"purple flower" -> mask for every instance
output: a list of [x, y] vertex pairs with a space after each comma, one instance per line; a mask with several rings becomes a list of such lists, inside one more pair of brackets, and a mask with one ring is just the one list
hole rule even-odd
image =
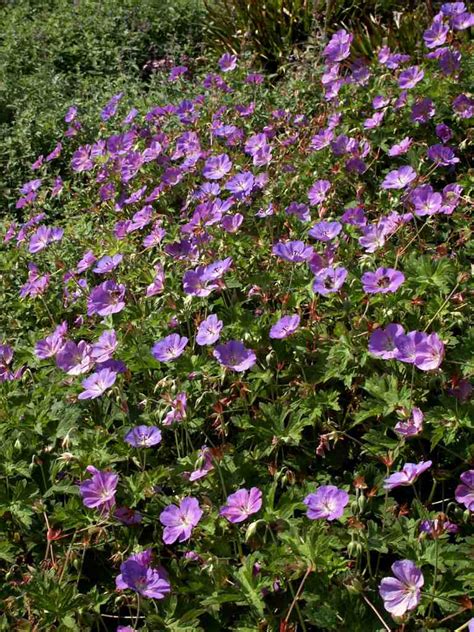
[[213, 180], [217, 180], [223, 178], [232, 168], [232, 162], [227, 154], [221, 154], [219, 155], [210, 157], [206, 162], [204, 166], [203, 172], [203, 176], [208, 179]]
[[104, 274], [112, 271], [120, 264], [123, 259], [123, 254], [117, 254], [112, 256], [105, 256], [98, 260], [97, 264], [93, 269], [94, 272], [98, 274]]
[[236, 175], [226, 182], [225, 187], [239, 199], [247, 197], [252, 192], [255, 182], [255, 178], [251, 172], [246, 171]]
[[319, 151], [326, 147], [330, 144], [334, 137], [334, 132], [330, 129], [322, 129], [315, 135], [311, 139], [309, 148], [314, 151]]
[[404, 188], [417, 177], [417, 175], [413, 168], [409, 166], [404, 166], [396, 170], [390, 171], [386, 176], [381, 186], [385, 189], [402, 189]]
[[92, 345], [91, 351], [91, 355], [95, 362], [101, 363], [110, 359], [113, 355], [117, 347], [117, 341], [116, 332], [113, 330], [107, 330], [101, 334], [97, 342]]
[[224, 216], [221, 221], [221, 225], [224, 230], [229, 233], [235, 233], [239, 228], [244, 220], [244, 216], [240, 213], [230, 214]]
[[273, 246], [272, 253], [288, 261], [298, 263], [306, 261], [312, 258], [314, 251], [312, 247], [307, 245], [301, 241], [291, 241], [287, 242], [279, 242]]
[[406, 437], [411, 437], [417, 435], [421, 432], [424, 416], [422, 412], [418, 407], [414, 407], [411, 412], [411, 416], [400, 421], [396, 424], [394, 430], [400, 435]]
[[182, 542], [190, 539], [193, 529], [199, 522], [203, 514], [197, 499], [193, 497], [186, 497], [180, 503], [179, 507], [175, 505], [169, 505], [162, 511], [159, 518], [162, 525], [165, 527], [163, 533], [163, 540], [165, 544], [173, 544], [176, 540]]
[[440, 144], [436, 144], [429, 147], [427, 153], [428, 158], [434, 162], [438, 165], [443, 166], [448, 166], [453, 165], [460, 162], [460, 159], [457, 157], [452, 149], [446, 146]]
[[407, 152], [410, 148], [413, 141], [410, 137], [406, 137], [399, 143], [393, 145], [388, 151], [388, 155], [391, 157], [395, 157], [403, 154]]
[[35, 354], [38, 359], [45, 359], [57, 355], [65, 343], [64, 338], [67, 332], [67, 323], [64, 322], [56, 328], [53, 333], [48, 336], [44, 339], [38, 341], [35, 346]]
[[405, 280], [404, 274], [399, 271], [389, 268], [382, 268], [377, 269], [375, 272], [368, 272], [363, 274], [361, 279], [362, 281], [364, 291], [370, 294], [395, 292]]
[[189, 475], [189, 481], [193, 482], [202, 478], [208, 474], [208, 472], [214, 469], [213, 461], [212, 452], [208, 447], [204, 446], [199, 452], [198, 460], [195, 465], [195, 469]]
[[262, 493], [260, 489], [256, 487], [253, 487], [249, 490], [243, 488], [228, 496], [226, 503], [220, 510], [219, 514], [227, 519], [230, 523], [239, 523], [245, 520], [251, 515], [258, 512], [261, 508], [262, 504]]
[[396, 338], [395, 342], [397, 350], [395, 358], [400, 361], [413, 364], [415, 361], [419, 345], [426, 339], [427, 335], [423, 332], [416, 331], [412, 331], [406, 334], [401, 334]]
[[288, 337], [294, 333], [298, 329], [300, 321], [300, 316], [296, 314], [282, 317], [272, 326], [270, 330], [269, 337], [273, 339], [283, 339]]
[[164, 421], [163, 420], [164, 425], [172, 425], [174, 422], [181, 421], [186, 417], [187, 397], [185, 392], [182, 392], [177, 395], [175, 399], [171, 402], [172, 410], [166, 414]]
[[411, 463], [405, 463], [402, 470], [391, 475], [384, 480], [384, 489], [391, 490], [401, 486], [408, 486], [413, 485], [418, 477], [424, 472], [432, 466], [432, 460], [424, 462], [424, 460], [417, 464]]
[[307, 205], [300, 203], [296, 202], [292, 202], [285, 210], [287, 214], [296, 216], [299, 220], [304, 221], [309, 221], [311, 218], [309, 210]]
[[435, 48], [444, 44], [445, 44], [449, 29], [448, 25], [444, 24], [441, 18], [435, 18], [432, 23], [430, 27], [424, 32], [423, 37], [426, 46], [430, 49]]
[[212, 314], [200, 323], [196, 337], [196, 343], [202, 346], [214, 344], [219, 339], [221, 331], [223, 327], [223, 322], [214, 314]]
[[328, 294], [337, 292], [342, 286], [347, 276], [348, 272], [344, 267], [326, 267], [328, 268], [323, 268], [316, 273], [312, 288], [313, 288], [313, 291], [324, 296]]
[[309, 236], [315, 239], [323, 242], [327, 242], [332, 240], [339, 234], [342, 229], [342, 225], [336, 221], [334, 222], [320, 221], [312, 227], [308, 233]]
[[379, 593], [383, 600], [385, 609], [393, 615], [399, 617], [404, 615], [408, 611], [415, 609], [419, 605], [421, 594], [421, 589], [424, 584], [424, 578], [420, 570], [414, 563], [409, 560], [402, 560], [394, 563], [391, 567], [394, 577], [383, 578], [379, 587]]
[[436, 124], [435, 132], [438, 137], [444, 143], [448, 142], [452, 137], [453, 135], [452, 130], [446, 124], [442, 123], [437, 125]]
[[117, 111], [118, 105], [124, 93], [118, 93], [111, 98], [103, 109], [100, 115], [103, 122], [107, 121], [115, 115]]
[[435, 193], [433, 189], [430, 185], [423, 185], [413, 189], [410, 195], [410, 200], [414, 206], [415, 215], [420, 217], [434, 214], [440, 211], [443, 199], [441, 193]]
[[435, 115], [436, 110], [434, 104], [432, 100], [428, 98], [423, 98], [415, 103], [412, 108], [410, 117], [413, 122], [425, 123], [431, 118]]
[[93, 162], [91, 159], [91, 145], [84, 145], [86, 146], [79, 147], [74, 153], [71, 160], [71, 166], [74, 171], [79, 172], [87, 171], [93, 168]]
[[57, 366], [69, 375], [79, 375], [88, 372], [92, 367], [94, 362], [91, 356], [91, 348], [89, 344], [84, 341], [80, 341], [77, 345], [72, 341], [66, 341], [56, 355], [56, 362]]
[[458, 115], [462, 118], [471, 118], [474, 114], [474, 99], [471, 98], [464, 94], [459, 94], [453, 101], [453, 108]]
[[172, 334], [155, 343], [151, 351], [152, 354], [155, 359], [162, 362], [168, 362], [177, 359], [183, 352], [188, 342], [188, 338], [177, 334]]
[[343, 29], [341, 29], [334, 34], [329, 42], [324, 49], [323, 54], [327, 61], [332, 62], [340, 62], [347, 58], [350, 54], [350, 48], [353, 37], [354, 36]]
[[150, 447], [159, 444], [163, 438], [161, 432], [157, 427], [153, 426], [140, 425], [131, 429], [125, 436], [125, 441], [134, 447]]
[[68, 109], [64, 118], [65, 123], [70, 123], [76, 118], [78, 110], [76, 106], [70, 106]]
[[120, 590], [130, 589], [147, 598], [158, 599], [162, 599], [172, 590], [166, 573], [163, 568], [154, 569], [150, 568], [151, 558], [151, 550], [149, 549], [131, 556], [119, 567], [121, 572], [116, 578], [116, 587]]
[[363, 208], [359, 207], [349, 207], [344, 213], [341, 218], [341, 222], [343, 223], [361, 227], [365, 226], [367, 223], [367, 219], [364, 212]]
[[345, 506], [349, 503], [349, 497], [348, 493], [332, 485], [320, 486], [315, 493], [310, 493], [304, 500], [304, 504], [308, 506], [307, 517], [313, 520], [320, 519], [326, 519], [330, 521], [340, 518], [343, 514]]
[[116, 380], [117, 374], [116, 372], [108, 368], [104, 368], [82, 381], [82, 385], [85, 390], [78, 395], [78, 399], [82, 400], [89, 399], [94, 399], [101, 396], [104, 392], [114, 384]]
[[111, 472], [101, 471], [92, 466], [88, 466], [86, 470], [93, 475], [91, 478], [82, 482], [79, 486], [84, 505], [89, 508], [97, 509], [102, 513], [109, 512], [115, 504], [115, 495], [119, 477], [118, 475]]
[[86, 252], [78, 263], [75, 271], [79, 274], [83, 272], [93, 265], [97, 259], [91, 250]]
[[470, 28], [474, 25], [474, 13], [464, 12], [454, 16], [451, 21], [451, 25], [454, 30], [464, 30]]
[[220, 68], [222, 72], [229, 72], [235, 69], [237, 65], [237, 57], [229, 53], [224, 53], [220, 58], [218, 62]]
[[151, 297], [156, 295], [162, 292], [164, 288], [164, 270], [162, 264], [156, 264], [155, 267], [155, 275], [151, 284], [148, 285], [146, 291], [146, 296]]
[[237, 372], [243, 372], [252, 367], [256, 361], [256, 355], [253, 350], [247, 349], [241, 341], [231, 340], [216, 347], [213, 352], [213, 356], [217, 359], [220, 364]]
[[404, 334], [404, 330], [402, 326], [398, 324], [390, 324], [384, 329], [379, 328], [372, 332], [369, 342], [369, 352], [375, 356], [384, 359], [390, 359], [395, 358], [398, 352], [396, 341], [400, 336]]
[[443, 343], [435, 332], [423, 338], [423, 339], [416, 347], [416, 352], [414, 362], [415, 366], [419, 369], [425, 371], [437, 369], [443, 361], [445, 351]]
[[326, 199], [328, 191], [331, 187], [331, 183], [327, 180], [318, 180], [311, 186], [308, 192], [308, 198], [311, 205], [318, 205]]
[[87, 312], [89, 316], [96, 314], [101, 316], [105, 316], [120, 312], [125, 306], [124, 295], [125, 297], [125, 285], [119, 284], [112, 280], [107, 280], [92, 290], [89, 297], [87, 307]]
[[461, 484], [456, 487], [455, 494], [455, 498], [458, 503], [462, 504], [470, 511], [474, 511], [474, 470], [469, 470], [461, 474], [460, 478]]
[[408, 89], [412, 88], [423, 79], [424, 75], [424, 71], [417, 65], [410, 67], [400, 73], [398, 80], [398, 84], [400, 88], [404, 89]]

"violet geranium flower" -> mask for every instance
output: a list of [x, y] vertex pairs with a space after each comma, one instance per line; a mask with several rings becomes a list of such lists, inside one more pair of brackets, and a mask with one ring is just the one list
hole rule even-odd
[[147, 598], [162, 599], [172, 590], [166, 573], [163, 568], [152, 569], [150, 566], [151, 562], [151, 549], [140, 552], [129, 557], [120, 567], [121, 572], [116, 578], [116, 587], [120, 590], [130, 589]]
[[384, 189], [403, 189], [418, 176], [411, 166], [403, 166], [396, 170], [390, 171], [386, 176], [381, 186]]
[[330, 521], [340, 518], [343, 514], [345, 506], [349, 503], [349, 497], [348, 493], [332, 485], [320, 486], [315, 493], [310, 493], [304, 500], [304, 504], [308, 506], [307, 517], [313, 520], [320, 519], [326, 519]]
[[314, 254], [314, 250], [311, 246], [307, 246], [304, 242], [297, 240], [298, 241], [279, 242], [273, 246], [272, 252], [273, 254], [291, 262], [299, 263], [310, 260]]
[[91, 478], [82, 482], [79, 486], [84, 505], [89, 508], [97, 509], [103, 513], [110, 511], [115, 503], [115, 495], [119, 477], [118, 475], [111, 472], [101, 471], [93, 466], [89, 466], [85, 469], [93, 476]]
[[342, 286], [347, 276], [348, 272], [344, 267], [340, 267], [336, 268], [332, 267], [326, 267], [328, 268], [323, 268], [316, 273], [313, 285], [313, 291], [324, 296], [328, 294], [337, 292]]
[[411, 463], [407, 463], [403, 466], [402, 470], [391, 475], [384, 480], [384, 489], [391, 490], [401, 486], [409, 486], [413, 484], [421, 474], [431, 467], [432, 461], [430, 460], [425, 462], [423, 461], [417, 464]]
[[78, 399], [82, 400], [89, 399], [94, 399], [101, 396], [104, 392], [114, 384], [118, 373], [108, 368], [104, 368], [93, 374], [84, 380], [83, 380], [82, 385], [85, 390], [78, 395]]
[[404, 330], [401, 325], [392, 323], [388, 325], [385, 329], [379, 328], [374, 330], [371, 335], [369, 342], [369, 352], [375, 356], [384, 359], [391, 359], [395, 358], [398, 352], [396, 341], [400, 336], [404, 334]]
[[196, 337], [196, 343], [201, 346], [214, 344], [220, 338], [220, 333], [223, 327], [223, 322], [214, 314], [210, 314], [205, 320], [200, 323]]
[[220, 364], [237, 372], [243, 372], [252, 367], [256, 361], [256, 355], [254, 351], [250, 349], [247, 349], [241, 341], [231, 340], [223, 344], [219, 345], [214, 349], [213, 354]]
[[117, 347], [117, 338], [115, 330], [105, 330], [100, 336], [97, 342], [92, 345], [90, 353], [95, 362], [100, 363], [105, 362], [110, 359], [111, 359]]
[[294, 333], [298, 328], [300, 321], [300, 316], [296, 314], [294, 315], [288, 315], [281, 318], [272, 326], [270, 330], [269, 337], [273, 339], [283, 339], [288, 337]]
[[163, 533], [163, 540], [165, 544], [172, 544], [177, 540], [181, 542], [188, 540], [191, 536], [193, 528], [198, 524], [203, 514], [197, 499], [193, 497], [187, 497], [182, 500], [178, 506], [172, 504], [166, 507], [161, 513], [159, 518], [162, 525], [165, 527]]
[[156, 360], [163, 362], [169, 362], [175, 360], [183, 353], [188, 341], [187, 337], [182, 337], [178, 334], [172, 334], [155, 343], [155, 344], [152, 348], [151, 353]]
[[421, 590], [424, 584], [424, 577], [420, 570], [414, 563], [409, 560], [402, 560], [394, 563], [391, 567], [394, 577], [383, 578], [379, 587], [379, 593], [383, 600], [385, 609], [394, 616], [402, 616], [408, 611], [415, 609], [420, 602]]
[[411, 417], [403, 419], [397, 423], [394, 429], [396, 433], [407, 438], [417, 435], [421, 432], [424, 416], [422, 412], [418, 407], [414, 407], [411, 412]]
[[96, 274], [105, 274], [114, 270], [121, 262], [123, 258], [123, 254], [118, 254], [111, 256], [105, 256], [98, 260], [93, 270]]
[[101, 316], [105, 316], [120, 312], [125, 306], [124, 295], [125, 297], [125, 285], [119, 284], [112, 280], [108, 280], [92, 289], [88, 301], [87, 308], [87, 312], [89, 316], [96, 314]]
[[474, 470], [469, 470], [461, 474], [460, 478], [461, 482], [456, 488], [455, 493], [455, 497], [456, 501], [463, 505], [470, 511], [474, 511]]
[[389, 268], [382, 268], [377, 269], [375, 272], [368, 272], [363, 274], [361, 279], [364, 291], [370, 294], [395, 292], [405, 280], [404, 274], [399, 271]]
[[332, 240], [339, 234], [342, 229], [342, 225], [338, 221], [333, 222], [321, 221], [314, 225], [310, 230], [308, 234], [311, 237], [315, 239], [323, 242], [327, 242]]
[[159, 444], [162, 439], [161, 431], [155, 426], [140, 425], [131, 429], [125, 436], [124, 440], [133, 447], [150, 447]]
[[229, 53], [224, 53], [220, 58], [218, 62], [220, 68], [222, 72], [229, 72], [235, 69], [237, 65], [237, 56]]
[[251, 515], [258, 512], [261, 508], [262, 504], [262, 493], [260, 489], [256, 487], [253, 487], [249, 490], [243, 488], [228, 496], [226, 503], [220, 510], [219, 514], [227, 519], [230, 523], [239, 523], [245, 520]]
[[232, 168], [232, 162], [227, 154], [221, 154], [219, 155], [210, 157], [206, 162], [203, 169], [203, 176], [210, 180], [218, 180], [225, 176]]

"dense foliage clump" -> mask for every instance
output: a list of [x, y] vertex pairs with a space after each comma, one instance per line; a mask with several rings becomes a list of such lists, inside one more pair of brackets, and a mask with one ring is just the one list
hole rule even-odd
[[0, 262], [2, 272], [0, 378], [2, 450], [0, 492], [3, 622], [4, 629], [211, 630], [467, 630], [471, 606], [471, 512], [474, 506], [471, 432], [473, 356], [470, 211], [472, 206], [472, 48], [464, 36], [474, 19], [461, 3], [446, 3], [425, 30], [415, 59], [382, 46], [373, 62], [354, 56], [350, 32], [337, 30], [322, 52], [323, 65], [303, 68], [275, 90], [233, 54], [225, 53], [211, 73], [192, 76], [185, 63], [172, 67], [166, 79], [169, 101], [135, 103], [125, 89], [112, 94], [90, 125], [75, 102], [68, 105], [62, 138], [36, 159], [16, 198], [16, 220], [5, 222]]

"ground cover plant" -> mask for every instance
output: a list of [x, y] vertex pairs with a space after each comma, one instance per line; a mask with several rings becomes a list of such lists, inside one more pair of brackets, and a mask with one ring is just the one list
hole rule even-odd
[[[473, 471], [472, 422], [473, 349], [471, 259], [473, 69], [469, 31], [474, 19], [463, 3], [445, 3], [425, 29], [415, 56], [381, 47], [372, 61], [352, 55], [352, 33], [339, 29], [322, 50], [322, 65], [308, 65], [275, 88], [231, 53], [224, 54], [210, 73], [192, 76], [185, 65], [174, 66], [167, 75], [169, 101], [137, 106], [125, 90], [106, 96], [93, 124], [73, 102], [64, 113], [63, 138], [34, 160], [31, 176], [18, 190], [15, 221], [3, 221], [0, 371], [1, 486], [0, 492], [3, 629], [34, 630], [352, 630], [461, 630], [471, 628]], [[56, 167], [65, 155], [68, 172]]]

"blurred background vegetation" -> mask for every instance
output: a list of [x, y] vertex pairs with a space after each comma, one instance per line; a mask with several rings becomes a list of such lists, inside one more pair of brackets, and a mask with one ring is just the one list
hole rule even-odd
[[63, 118], [68, 106], [75, 103], [81, 110], [81, 122], [97, 125], [97, 111], [113, 93], [123, 90], [137, 104], [142, 100], [159, 102], [167, 97], [162, 73], [176, 63], [183, 63], [192, 69], [205, 67], [204, 50], [208, 62], [226, 50], [251, 57], [253, 66], [259, 66], [281, 81], [287, 70], [303, 62], [317, 64], [322, 47], [331, 33], [342, 26], [355, 32], [353, 48], [355, 54], [370, 57], [383, 41], [413, 55], [427, 17], [435, 12], [439, 3], [429, 0], [0, 0], [0, 194], [3, 209], [13, 209], [18, 186], [31, 177], [29, 167], [38, 155], [50, 152], [64, 130]]

